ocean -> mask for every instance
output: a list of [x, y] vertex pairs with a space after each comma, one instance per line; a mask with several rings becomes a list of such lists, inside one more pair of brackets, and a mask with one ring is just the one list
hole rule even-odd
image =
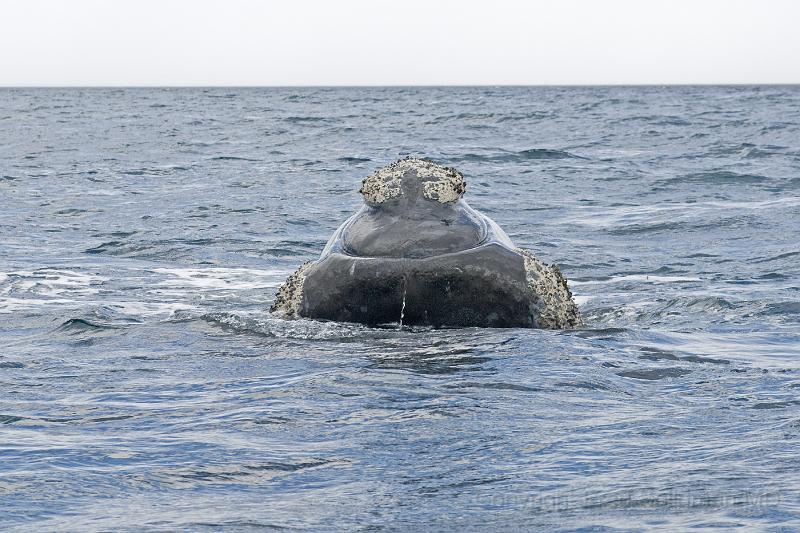
[[[0, 529], [7, 531], [189, 531], [286, 529], [316, 531], [467, 531], [798, 530], [800, 522], [800, 86], [679, 86], [671, 87], [537, 87], [0, 89]], [[373, 171], [407, 155], [427, 157], [465, 173], [468, 203], [494, 219], [517, 244], [565, 272], [586, 324], [578, 330], [374, 328], [351, 324], [279, 319], [268, 312], [279, 284], [303, 262], [317, 257], [333, 230], [360, 205], [359, 182]]]

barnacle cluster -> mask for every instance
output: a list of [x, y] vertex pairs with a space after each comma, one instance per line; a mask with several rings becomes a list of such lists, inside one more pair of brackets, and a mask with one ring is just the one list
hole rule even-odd
[[298, 318], [302, 302], [303, 286], [305, 279], [306, 270], [314, 264], [310, 261], [300, 266], [294, 273], [289, 276], [279, 289], [274, 302], [270, 309], [271, 312], [286, 318]]
[[517, 247], [518, 252], [523, 256], [527, 284], [535, 298], [535, 309], [532, 310], [535, 316], [538, 327], [548, 329], [574, 328], [581, 324], [579, 310], [573, 299], [572, 294], [562, 273], [556, 265], [548, 265], [539, 260], [531, 252]]
[[422, 183], [422, 193], [425, 198], [443, 203], [450, 203], [458, 201], [463, 195], [466, 189], [466, 183], [462, 174], [453, 168], [445, 167], [428, 160], [414, 157], [407, 157], [378, 170], [363, 180], [360, 191], [366, 202], [372, 205], [378, 205], [401, 195], [403, 179], [408, 177], [413, 172]]

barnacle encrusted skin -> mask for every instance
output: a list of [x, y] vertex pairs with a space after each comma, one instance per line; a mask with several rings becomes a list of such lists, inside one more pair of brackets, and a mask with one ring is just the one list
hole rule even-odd
[[466, 189], [466, 184], [462, 175], [456, 171], [449, 169], [444, 169], [453, 172], [448, 172], [441, 176], [435, 181], [428, 181], [423, 183], [423, 194], [427, 199], [437, 201], [443, 203], [450, 203], [458, 201], [463, 195]]
[[539, 328], [556, 329], [572, 328], [582, 325], [579, 310], [573, 299], [566, 280], [558, 268], [554, 265], [548, 265], [539, 260], [526, 250], [517, 248], [517, 251], [523, 255], [528, 287], [532, 291], [535, 302], [533, 312]]
[[402, 173], [385, 174], [381, 175], [381, 171], [379, 171], [363, 180], [361, 189], [359, 191], [363, 196], [366, 202], [370, 204], [377, 205], [399, 196], [402, 192], [401, 186], [402, 184]]
[[452, 168], [442, 166], [426, 159], [407, 157], [377, 171], [363, 180], [360, 191], [368, 203], [377, 205], [402, 194], [402, 182], [405, 175], [410, 171], [414, 171], [418, 179], [423, 181], [423, 195], [426, 199], [447, 203], [458, 201], [463, 195], [466, 189], [466, 183], [461, 173]]
[[294, 273], [290, 275], [277, 291], [276, 298], [269, 311], [285, 318], [298, 318], [302, 299], [303, 286], [307, 269], [312, 266], [313, 262], [309, 261], [300, 266]]

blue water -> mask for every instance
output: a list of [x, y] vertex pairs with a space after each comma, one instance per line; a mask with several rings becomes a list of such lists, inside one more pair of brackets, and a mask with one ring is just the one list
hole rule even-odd
[[[0, 89], [0, 530], [152, 531], [285, 528], [305, 530], [553, 530], [800, 529], [800, 87], [121, 89]], [[562, 267], [582, 308], [586, 327], [577, 331], [375, 329], [346, 324], [280, 320], [267, 313], [277, 287], [299, 264], [316, 256], [335, 227], [360, 204], [360, 179], [407, 153], [425, 156], [463, 171], [468, 182], [467, 201], [496, 220], [517, 244]]]

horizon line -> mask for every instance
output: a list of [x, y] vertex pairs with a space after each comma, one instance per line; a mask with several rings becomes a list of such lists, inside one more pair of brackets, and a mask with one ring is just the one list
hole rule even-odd
[[143, 84], [139, 85], [76, 85], [5, 85], [0, 83], [0, 89], [193, 89], [246, 89], [269, 88], [279, 89], [286, 88], [474, 88], [487, 87], [553, 88], [620, 87], [777, 87], [800, 86], [800, 82], [722, 82], [718, 83], [564, 83], [522, 84], [510, 83], [488, 84], [299, 84], [253, 85], [247, 84], [191, 85], [156, 85]]

